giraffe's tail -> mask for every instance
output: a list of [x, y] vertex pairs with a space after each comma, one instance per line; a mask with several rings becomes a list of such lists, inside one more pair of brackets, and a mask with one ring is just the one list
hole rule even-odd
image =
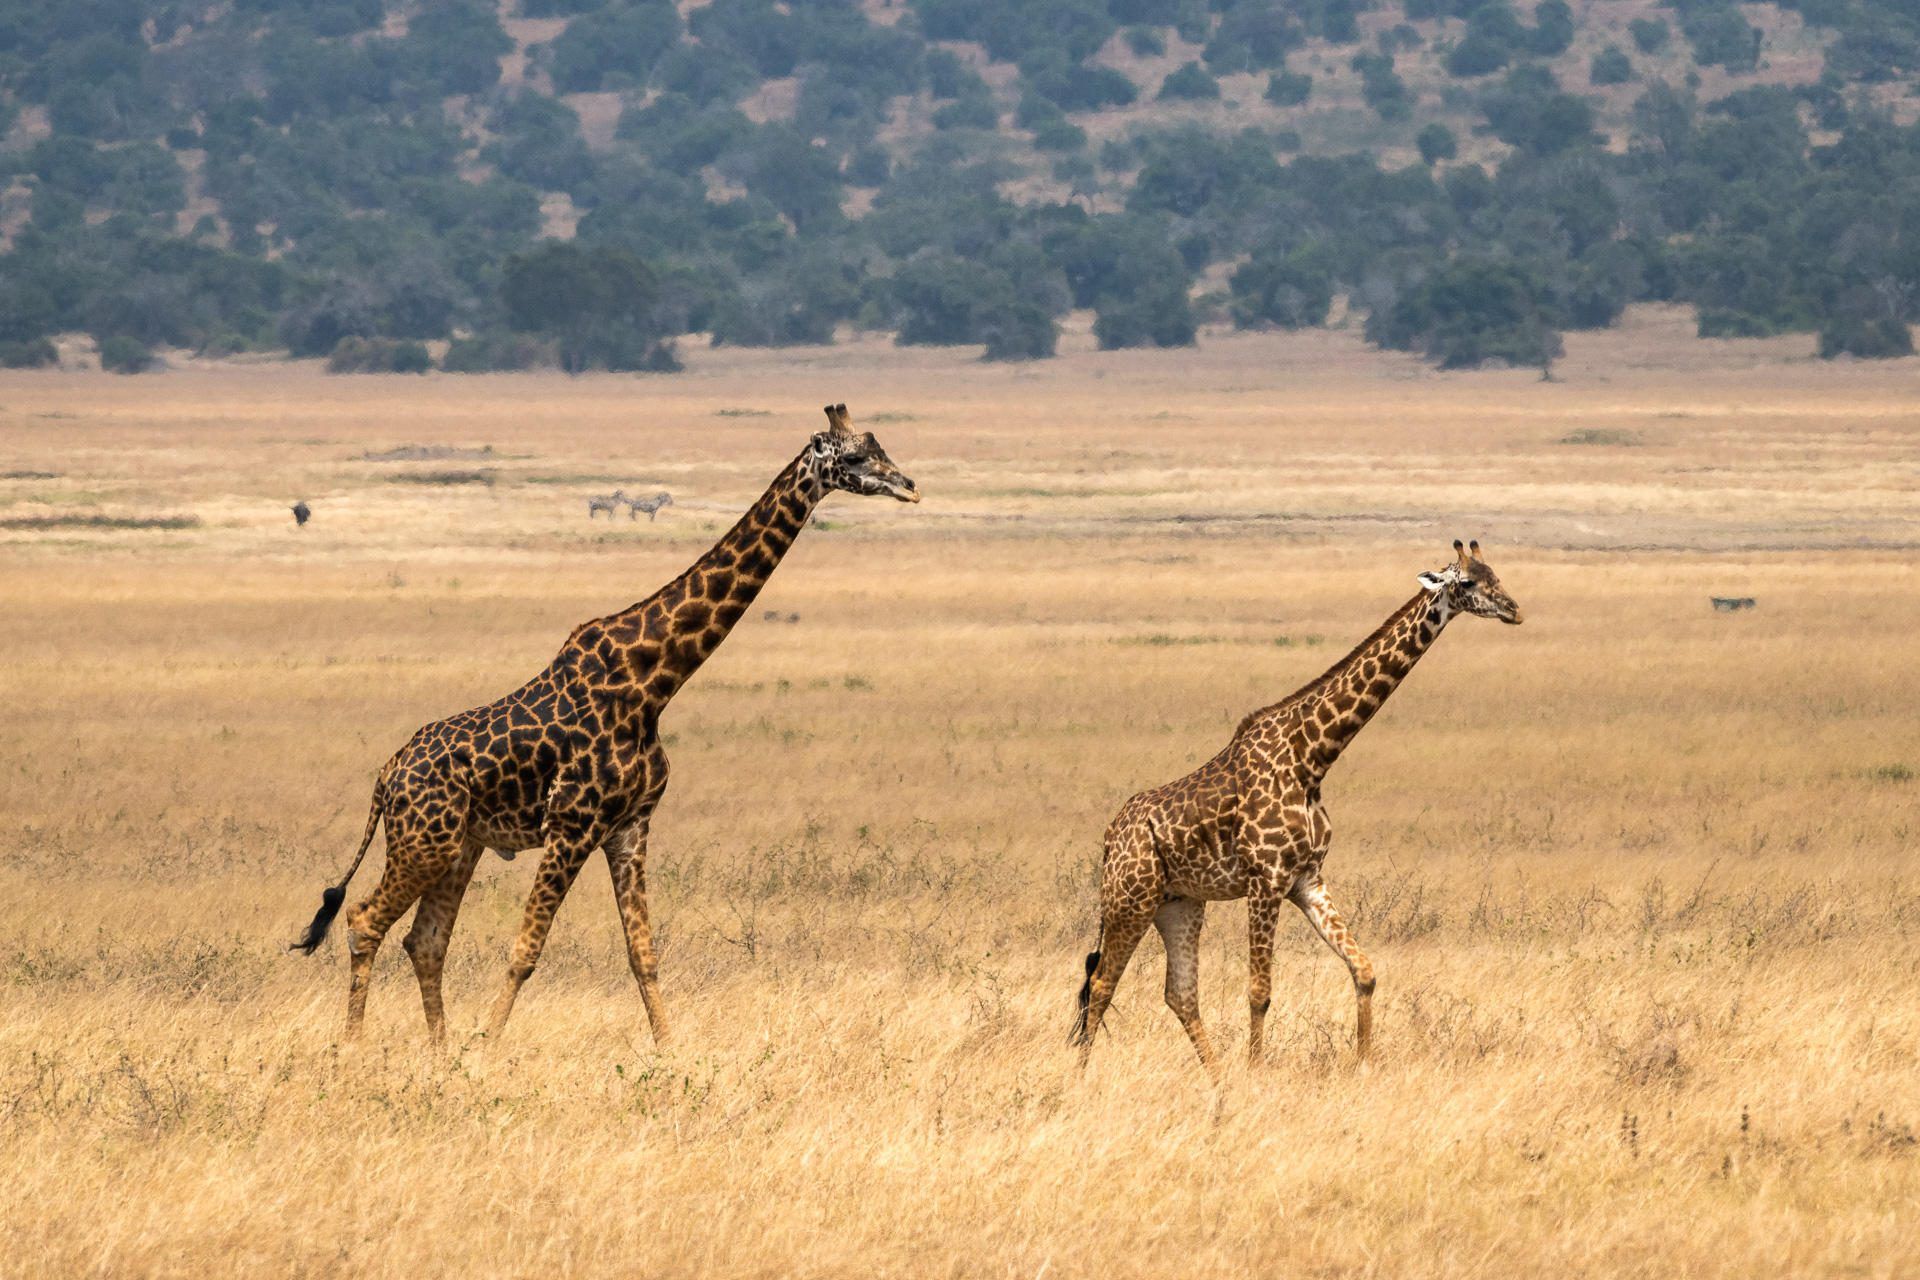
[[358, 869], [384, 815], [388, 771], [383, 769], [374, 787], [369, 814], [361, 843], [352, 863], [341, 881], [323, 891], [322, 903], [302, 937], [291, 945], [290, 949], [311, 955], [324, 939], [343, 903], [348, 884]]
[[1085, 978], [1077, 996], [1078, 1012], [1073, 1031], [1069, 1042], [1076, 1045], [1086, 1045], [1090, 1040], [1088, 1021], [1092, 979], [1100, 961], [1102, 953], [1097, 949], [1088, 954], [1085, 963]]

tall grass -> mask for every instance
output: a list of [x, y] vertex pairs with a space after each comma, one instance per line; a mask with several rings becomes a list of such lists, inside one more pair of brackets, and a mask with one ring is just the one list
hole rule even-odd
[[[785, 358], [728, 350], [649, 390], [649, 427], [634, 428], [629, 380], [494, 377], [483, 391], [186, 368], [135, 394], [110, 378], [4, 379], [9, 407], [73, 415], [0, 440], [0, 467], [60, 450], [72, 482], [122, 501], [206, 512], [162, 554], [139, 538], [16, 529], [0, 562], [0, 730], [0, 1256], [9, 1275], [1382, 1275], [1906, 1275], [1920, 1258], [1920, 883], [1914, 879], [1912, 640], [1920, 614], [1906, 554], [1834, 546], [1895, 540], [1915, 516], [1908, 392], [1892, 374], [1781, 363], [1662, 371], [1666, 331], [1652, 322], [1595, 347], [1573, 337], [1559, 384], [1502, 375], [1422, 381], [1316, 334], [1110, 362], [1074, 349], [1039, 379], [879, 344]], [[604, 870], [585, 870], [502, 1042], [475, 1033], [518, 924], [535, 859], [485, 860], [460, 916], [446, 976], [454, 1043], [431, 1054], [398, 928], [379, 957], [366, 1040], [341, 1045], [345, 957], [284, 952], [356, 842], [373, 769], [420, 723], [512, 688], [584, 618], [627, 604], [677, 572], [806, 440], [822, 402], [914, 406], [880, 438], [928, 495], [921, 507], [833, 498], [834, 536], [805, 533], [750, 615], [663, 720], [675, 778], [654, 825], [649, 878], [675, 1045], [656, 1052], [632, 987]], [[1158, 941], [1140, 947], [1085, 1076], [1065, 1044], [1081, 957], [1094, 941], [1099, 833], [1121, 800], [1212, 755], [1242, 714], [1310, 679], [1403, 600], [1456, 534], [1478, 535], [1529, 622], [1458, 621], [1331, 775], [1329, 884], [1379, 971], [1375, 1063], [1355, 1069], [1347, 974], [1300, 920], [1283, 924], [1265, 1068], [1246, 1068], [1244, 908], [1215, 905], [1202, 953], [1203, 1011], [1233, 1067], [1216, 1094], [1162, 1003]], [[546, 474], [665, 468], [710, 517], [619, 544], [580, 540], [576, 513], [517, 485], [431, 495], [387, 482], [353, 455], [390, 444], [396, 419], [423, 445], [485, 438]], [[1565, 422], [1689, 413], [1635, 450], [1564, 449]], [[1717, 626], [1700, 596], [1748, 582], [1768, 598], [1761, 626]], [[292, 531], [278, 495], [326, 495], [327, 523]], [[1119, 492], [1053, 505], [1042, 495], [1093, 471]], [[713, 433], [715, 412], [740, 403], [783, 407]]]

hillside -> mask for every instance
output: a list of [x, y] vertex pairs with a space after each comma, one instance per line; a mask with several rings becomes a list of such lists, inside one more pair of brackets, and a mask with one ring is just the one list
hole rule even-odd
[[1920, 299], [1920, 22], [1900, 0], [1539, 0], [1106, 0], [711, 0], [506, 0], [396, 4], [373, 0], [90, 0], [60, 5], [0, 2], [0, 363], [48, 363], [55, 334], [90, 333], [109, 367], [138, 371], [153, 347], [330, 355], [341, 370], [425, 367], [424, 341], [454, 339], [444, 367], [673, 368], [676, 334], [757, 345], [826, 342], [847, 325], [895, 332], [901, 342], [980, 344], [991, 359], [1051, 355], [1062, 315], [1089, 308], [1103, 346], [1185, 345], [1205, 323], [1300, 326], [1364, 316], [1369, 339], [1458, 366], [1494, 360], [1551, 367], [1563, 330], [1607, 325], [1639, 299], [1694, 304], [1705, 336], [1820, 330], [1823, 354], [1906, 355]]

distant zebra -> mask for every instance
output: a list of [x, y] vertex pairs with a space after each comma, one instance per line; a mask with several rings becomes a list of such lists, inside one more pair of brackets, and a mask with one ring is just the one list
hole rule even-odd
[[608, 495], [589, 497], [587, 501], [590, 521], [598, 512], [605, 511], [611, 520], [619, 506], [628, 501], [622, 490], [617, 489]]
[[631, 519], [637, 519], [637, 512], [644, 511], [649, 515], [650, 522], [655, 519], [659, 510], [673, 504], [673, 499], [670, 493], [662, 491], [649, 498], [627, 499]]

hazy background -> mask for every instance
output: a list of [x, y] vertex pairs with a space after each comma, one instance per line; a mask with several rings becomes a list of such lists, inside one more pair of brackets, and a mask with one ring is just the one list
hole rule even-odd
[[329, 358], [335, 370], [674, 369], [684, 333], [744, 347], [827, 343], [857, 327], [912, 344], [963, 344], [999, 360], [1049, 357], [1069, 313], [1086, 313], [1103, 349], [1189, 345], [1205, 326], [1362, 326], [1368, 341], [1458, 368], [1492, 360], [1549, 368], [1567, 331], [1613, 326], [1629, 303], [1666, 300], [1695, 308], [1701, 336], [1800, 334], [1823, 355], [1905, 356], [1919, 295], [1919, 18], [1904, 0], [1484, 0], [534, 0], [406, 4], [369, 0], [6, 0], [0, 13], [0, 363], [145, 369], [151, 361], [268, 352]]

